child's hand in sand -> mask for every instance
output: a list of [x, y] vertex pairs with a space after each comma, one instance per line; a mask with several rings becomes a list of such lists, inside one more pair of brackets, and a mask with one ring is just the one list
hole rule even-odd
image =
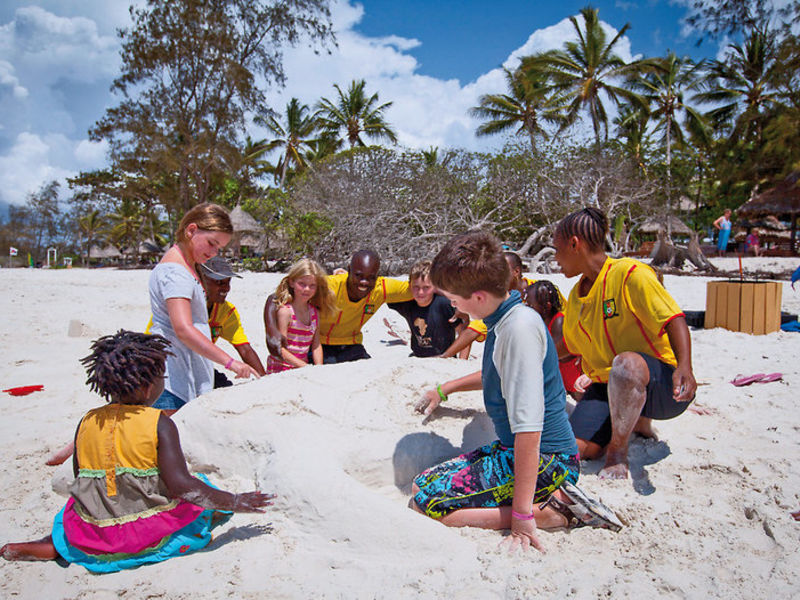
[[266, 494], [258, 491], [239, 494], [235, 494], [232, 509], [233, 512], [241, 512], [264, 513], [263, 507], [270, 506], [273, 504], [272, 500], [276, 497], [275, 494]]
[[537, 529], [535, 519], [523, 520], [512, 517], [511, 530], [509, 535], [500, 543], [507, 548], [510, 553], [519, 548], [526, 550], [531, 546], [545, 554], [545, 550], [537, 536]]
[[424, 392], [422, 396], [414, 405], [415, 410], [420, 413], [422, 413], [426, 416], [428, 416], [438, 407], [441, 402], [441, 400], [437, 390], [433, 389]]
[[585, 393], [586, 389], [593, 383], [587, 374], [582, 374], [575, 380], [574, 385], [575, 391], [582, 394]]
[[249, 365], [241, 361], [234, 360], [229, 368], [232, 371], [236, 374], [236, 378], [238, 379], [242, 378], [246, 379], [251, 377], [260, 378], [259, 374]]

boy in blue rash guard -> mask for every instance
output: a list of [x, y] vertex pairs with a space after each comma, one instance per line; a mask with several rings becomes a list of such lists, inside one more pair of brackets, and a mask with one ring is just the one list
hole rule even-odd
[[523, 304], [517, 291], [508, 292], [509, 268], [499, 243], [492, 235], [473, 231], [451, 239], [435, 258], [431, 270], [431, 280], [457, 309], [485, 322], [488, 330], [481, 371], [443, 384], [426, 392], [416, 409], [429, 415], [452, 392], [482, 389], [487, 412], [493, 421], [498, 441], [430, 468], [414, 478], [410, 507], [449, 526], [471, 526], [492, 529], [511, 529], [511, 545], [542, 547], [537, 536], [537, 526], [548, 529], [589, 525], [618, 530], [622, 526], [609, 509], [588, 497], [576, 487], [580, 466], [577, 445], [565, 411], [565, 392], [558, 368], [558, 356], [553, 342], [539, 314]]

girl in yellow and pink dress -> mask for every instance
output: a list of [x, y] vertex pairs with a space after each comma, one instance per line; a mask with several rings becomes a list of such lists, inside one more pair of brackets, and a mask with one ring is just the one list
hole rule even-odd
[[327, 276], [323, 268], [313, 260], [301, 259], [292, 266], [288, 274], [279, 284], [274, 295], [275, 302], [278, 306], [277, 323], [280, 333], [286, 340], [286, 346], [281, 349], [281, 359], [270, 355], [267, 362], [267, 374], [274, 373], [309, 365], [309, 352], [314, 365], [322, 364], [323, 360], [322, 348], [320, 344], [319, 325], [320, 314], [327, 314], [334, 310], [335, 298], [328, 285]]
[[227, 520], [232, 512], [262, 512], [274, 497], [257, 491], [239, 494], [225, 492], [209, 485], [206, 479], [193, 477], [188, 471], [175, 424], [163, 411], [151, 407], [164, 389], [165, 362], [170, 342], [160, 335], [120, 331], [94, 341], [90, 355], [81, 360], [87, 369], [89, 387], [108, 400], [108, 404], [90, 411], [83, 417], [76, 431], [73, 467], [76, 478], [70, 488], [70, 498], [55, 518], [51, 535], [37, 541], [7, 544], [0, 548], [0, 556], [8, 560], [53, 560], [59, 557], [98, 573], [114, 572], [183, 555], [204, 548], [211, 540], [211, 529]]

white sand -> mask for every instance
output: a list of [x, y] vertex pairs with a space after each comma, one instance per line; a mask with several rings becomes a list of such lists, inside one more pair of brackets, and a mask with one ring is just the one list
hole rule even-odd
[[[257, 485], [280, 496], [266, 515], [236, 515], [205, 552], [118, 574], [93, 576], [79, 566], [0, 562], [0, 598], [523, 598], [544, 597], [787, 598], [798, 594], [800, 527], [788, 514], [800, 507], [798, 388], [800, 384], [800, 333], [753, 336], [718, 329], [693, 331], [695, 373], [700, 385], [696, 402], [715, 411], [706, 417], [688, 413], [658, 425], [661, 441], [634, 441], [631, 447], [632, 481], [600, 481], [597, 462], [584, 463], [581, 486], [617, 510], [631, 525], [618, 534], [591, 529], [541, 534], [548, 552], [510, 555], [499, 549], [500, 532], [448, 529], [407, 509], [409, 480], [422, 468], [493, 438], [478, 392], [457, 396], [427, 424], [410, 408], [423, 387], [479, 368], [477, 357], [469, 361], [408, 358], [408, 347], [387, 344], [383, 316], [406, 329], [398, 315], [383, 307], [365, 328], [366, 346], [374, 358], [367, 362], [309, 368], [268, 377], [203, 396], [175, 416], [190, 464], [227, 490], [246, 491]], [[18, 398], [2, 393], [2, 451], [0, 542], [33, 539], [49, 533], [52, 519], [65, 500], [50, 485], [62, 486], [69, 468], [44, 467], [46, 457], [70, 438], [81, 415], [100, 401], [88, 391], [78, 359], [87, 354], [91, 338], [123, 328], [142, 329], [148, 319], [147, 271], [83, 270], [2, 270], [2, 388], [42, 383], [45, 391]], [[262, 300], [278, 283], [278, 275], [248, 274], [234, 282], [230, 298], [238, 307], [254, 347], [264, 357]], [[685, 310], [704, 310], [706, 278], [666, 276], [666, 286]], [[776, 372], [784, 373], [784, 381], [738, 388], [727, 382], [739, 373]], [[800, 313], [800, 293], [784, 285], [783, 310]], [[83, 322], [79, 337], [68, 337], [71, 320]], [[566, 294], [573, 281], [548, 275]], [[767, 260], [746, 259], [746, 267], [766, 268]], [[795, 263], [782, 261], [782, 271]]]

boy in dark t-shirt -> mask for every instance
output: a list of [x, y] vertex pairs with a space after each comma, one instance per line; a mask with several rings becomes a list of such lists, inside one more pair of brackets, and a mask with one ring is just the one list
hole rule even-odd
[[459, 319], [455, 318], [455, 310], [448, 299], [435, 293], [435, 288], [429, 280], [431, 261], [420, 261], [413, 266], [409, 275], [409, 281], [414, 300], [397, 303], [389, 303], [388, 307], [400, 313], [408, 323], [411, 333], [411, 347], [413, 355], [419, 357], [431, 357], [441, 355], [454, 342], [457, 332], [463, 325]]

